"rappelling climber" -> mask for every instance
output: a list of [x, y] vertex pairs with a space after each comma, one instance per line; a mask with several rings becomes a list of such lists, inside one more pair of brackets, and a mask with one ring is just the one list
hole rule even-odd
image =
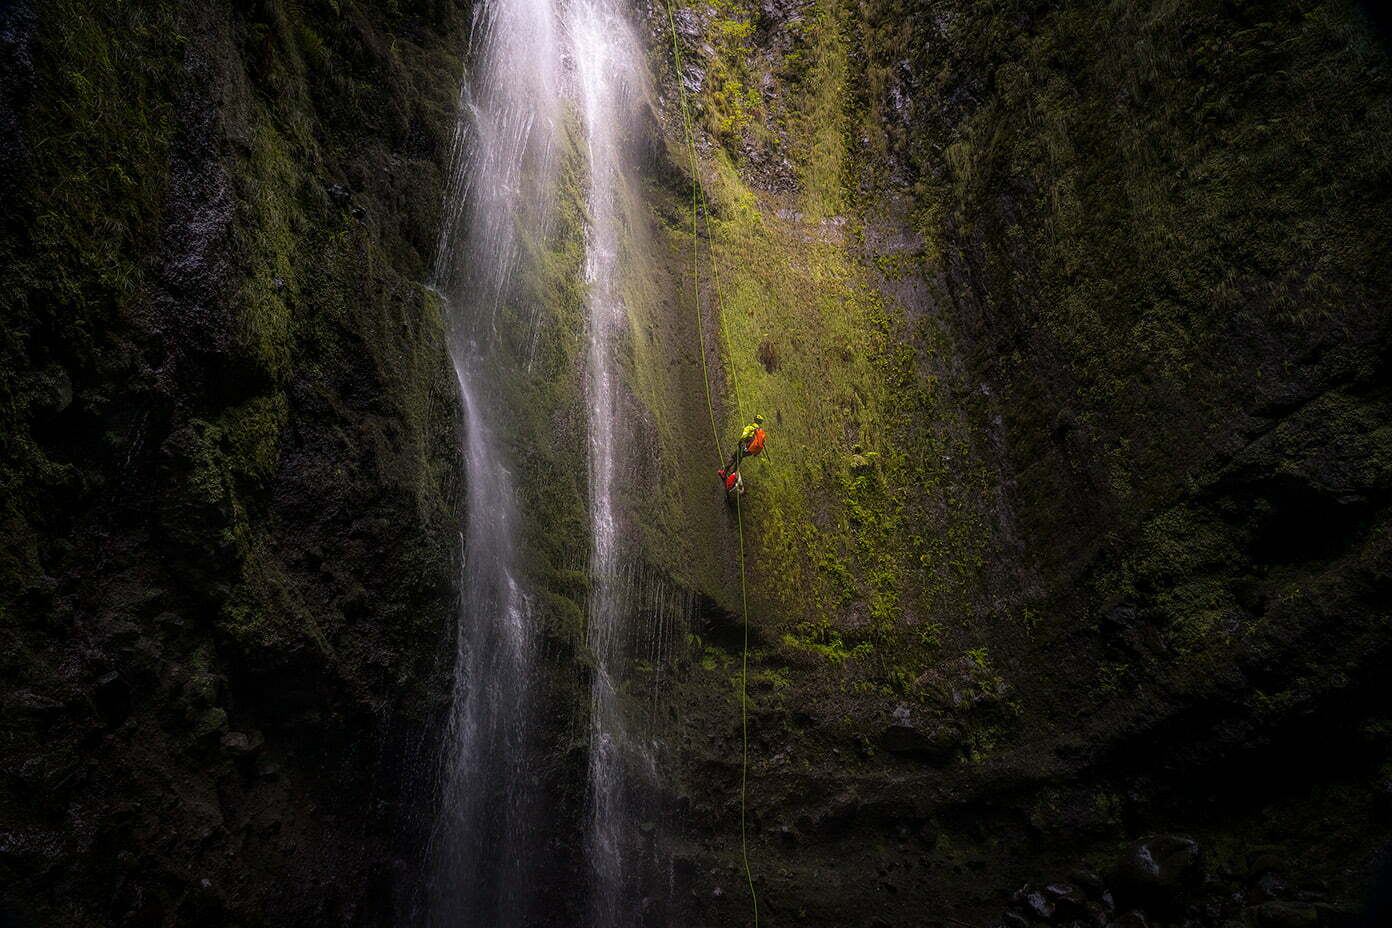
[[738, 470], [730, 470], [726, 468], [720, 468], [717, 472], [728, 497], [744, 494], [745, 489], [741, 475]]
[[763, 416], [755, 415], [753, 421], [743, 429], [738, 446], [726, 470], [733, 472], [738, 471], [742, 459], [747, 456], [756, 456], [763, 451], [765, 439], [765, 432], [763, 428]]

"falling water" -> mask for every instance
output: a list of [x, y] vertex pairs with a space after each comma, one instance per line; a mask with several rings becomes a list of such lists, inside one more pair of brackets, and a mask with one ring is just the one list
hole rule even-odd
[[469, 491], [456, 680], [440, 816], [431, 847], [429, 924], [436, 926], [512, 926], [549, 917], [526, 908], [534, 890], [544, 801], [535, 777], [535, 697], [529, 688], [537, 644], [532, 608], [517, 571], [517, 500], [506, 458], [493, 426], [508, 414], [500, 385], [511, 375], [506, 360], [530, 352], [541, 313], [526, 305], [515, 279], [526, 268], [528, 244], [542, 240], [551, 209], [558, 127], [567, 111], [579, 116], [587, 171], [584, 279], [587, 295], [588, 486], [592, 529], [587, 645], [593, 659], [586, 856], [591, 869], [590, 925], [615, 928], [634, 923], [639, 869], [633, 771], [652, 768], [652, 752], [625, 725], [618, 696], [628, 642], [652, 642], [623, 623], [641, 607], [634, 595], [634, 567], [623, 551], [621, 501], [627, 432], [622, 428], [621, 347], [629, 325], [620, 274], [627, 214], [625, 137], [640, 110], [642, 46], [613, 0], [482, 0], [474, 30], [474, 72], [462, 91], [446, 220], [437, 251], [436, 288], [449, 308], [452, 353], [466, 416], [464, 454]]
[[587, 852], [594, 880], [591, 897], [591, 925], [611, 928], [634, 922], [630, 889], [638, 878], [631, 856], [635, 827], [627, 768], [642, 760], [642, 753], [625, 728], [617, 687], [623, 670], [626, 608], [625, 585], [620, 582], [622, 528], [616, 500], [629, 435], [621, 426], [622, 406], [616, 353], [628, 321], [622, 297], [620, 257], [624, 230], [624, 128], [635, 112], [641, 89], [635, 64], [642, 61], [641, 47], [622, 13], [608, 0], [581, 0], [570, 9], [579, 101], [586, 145], [589, 201], [585, 261], [588, 302], [588, 358], [586, 392], [588, 402], [592, 593], [588, 613], [588, 645], [594, 660], [591, 696], [590, 813]]
[[532, 681], [537, 637], [533, 607], [519, 579], [517, 500], [505, 450], [496, 427], [508, 414], [501, 385], [509, 374], [506, 359], [510, 344], [515, 357], [518, 332], [535, 331], [536, 308], [528, 307], [514, 279], [527, 243], [544, 233], [551, 196], [560, 81], [559, 29], [550, 0], [484, 0], [475, 11], [473, 72], [461, 91], [445, 220], [437, 248], [434, 287], [446, 307], [450, 349], [463, 405], [463, 454], [467, 491], [454, 693], [441, 777], [440, 810], [429, 848], [425, 923], [439, 928], [516, 926], [529, 923], [543, 800], [531, 760], [536, 750]]

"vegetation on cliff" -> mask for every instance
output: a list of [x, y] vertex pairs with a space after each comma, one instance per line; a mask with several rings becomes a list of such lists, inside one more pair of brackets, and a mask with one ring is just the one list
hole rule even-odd
[[[468, 10], [456, 3], [83, 4], [58, 1], [8, 4], [0, 14], [5, 218], [0, 231], [0, 472], [4, 538], [0, 545], [0, 670], [5, 677], [2, 813], [8, 829], [0, 876], [23, 917], [64, 924], [295, 924], [392, 916], [391, 865], [406, 817], [402, 790], [426, 770], [422, 740], [445, 692], [455, 567], [456, 408], [437, 304], [423, 288], [433, 248]], [[287, 883], [319, 890], [285, 895]]]

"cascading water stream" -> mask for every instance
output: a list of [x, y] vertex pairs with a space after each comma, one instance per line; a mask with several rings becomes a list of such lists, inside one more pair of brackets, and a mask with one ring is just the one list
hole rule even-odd
[[433, 286], [443, 301], [464, 415], [462, 452], [467, 490], [454, 692], [440, 778], [440, 808], [429, 849], [424, 922], [438, 928], [519, 926], [530, 922], [543, 796], [531, 762], [536, 749], [532, 685], [537, 636], [533, 607], [519, 580], [517, 499], [505, 448], [495, 427], [508, 413], [501, 384], [508, 375], [506, 350], [518, 332], [535, 331], [535, 308], [525, 306], [514, 278], [526, 241], [544, 233], [553, 191], [553, 162], [560, 96], [558, 23], [550, 0], [486, 0], [477, 8], [472, 40], [479, 43], [473, 72], [461, 91], [445, 220], [438, 244]]
[[588, 419], [588, 482], [592, 536], [587, 641], [593, 660], [586, 853], [591, 879], [589, 923], [597, 928], [617, 928], [634, 922], [636, 804], [630, 794], [629, 772], [650, 760], [640, 741], [626, 732], [619, 697], [633, 587], [631, 567], [626, 566], [618, 495], [626, 465], [619, 349], [629, 325], [620, 282], [625, 223], [625, 128], [640, 110], [642, 47], [613, 0], [484, 0], [476, 15], [473, 73], [462, 91], [445, 225], [438, 245], [435, 286], [449, 313], [451, 348], [465, 413], [463, 454], [468, 486], [456, 679], [439, 818], [430, 850], [428, 923], [433, 926], [512, 926], [548, 916], [530, 910], [545, 802], [535, 776], [534, 694], [530, 691], [537, 637], [531, 604], [519, 581], [517, 499], [503, 447], [493, 425], [507, 418], [505, 379], [517, 373], [506, 366], [531, 350], [540, 313], [524, 305], [524, 290], [516, 282], [532, 246], [543, 239], [552, 209], [555, 146], [568, 102], [578, 111], [587, 171], [584, 276], [587, 315], [586, 392]]
[[587, 379], [590, 511], [592, 531], [591, 570], [592, 590], [588, 613], [587, 642], [594, 660], [591, 694], [590, 797], [587, 850], [592, 876], [590, 919], [594, 928], [613, 928], [632, 922], [633, 900], [625, 898], [638, 873], [631, 858], [634, 828], [627, 769], [641, 759], [642, 750], [626, 730], [617, 691], [624, 659], [627, 584], [621, 583], [622, 531], [617, 495], [625, 462], [622, 451], [630, 445], [623, 424], [617, 347], [629, 327], [621, 286], [621, 254], [624, 231], [624, 121], [635, 112], [641, 86], [635, 64], [642, 61], [641, 47], [620, 10], [608, 0], [581, 0], [570, 8], [569, 15], [588, 168], [588, 214], [585, 257], [588, 318]]

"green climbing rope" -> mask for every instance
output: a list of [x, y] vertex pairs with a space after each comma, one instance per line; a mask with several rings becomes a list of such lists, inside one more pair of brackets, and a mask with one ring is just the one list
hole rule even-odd
[[[700, 182], [699, 164], [682, 74], [680, 44], [676, 29], [672, 1], [668, 0], [666, 9], [673, 46], [674, 62], [692, 178], [692, 243], [694, 310], [708, 412], [718, 465], [723, 463], [723, 452], [714, 415], [703, 323], [701, 314], [698, 222], [701, 212], [706, 212], [716, 314], [728, 360], [728, 369], [739, 418], [743, 422], [743, 409], [723, 315], [723, 299], [720, 286], [713, 234], [710, 230], [709, 216]], [[742, 859], [753, 908], [753, 926], [759, 928], [758, 900], [749, 859], [747, 828], [747, 792], [749, 755], [747, 697], [749, 623], [742, 507], [736, 493], [736, 511], [738, 528], [741, 605], [743, 621], [743, 640], [740, 690], [742, 753], [740, 791], [740, 831]]]
[[745, 563], [744, 539], [741, 504], [737, 493], [736, 505], [739, 545], [740, 580], [741, 588], [741, 604], [743, 616], [743, 636], [741, 682], [741, 718], [742, 750], [740, 816], [741, 844], [743, 863], [753, 906], [754, 926], [759, 926], [758, 902], [749, 861], [746, 818], [747, 804], [748, 755], [747, 687], [749, 646], [748, 641], [749, 629]]

